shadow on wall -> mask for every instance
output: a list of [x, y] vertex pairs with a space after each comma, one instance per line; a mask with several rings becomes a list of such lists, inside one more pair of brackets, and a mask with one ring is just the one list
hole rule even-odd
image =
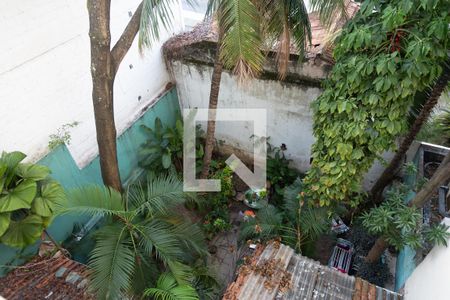
[[[138, 171], [138, 148], [145, 142], [146, 136], [139, 126], [145, 124], [152, 127], [157, 116], [166, 124], [175, 124], [176, 118], [179, 111], [179, 102], [177, 96], [176, 88], [172, 88], [166, 92], [133, 124], [118, 138], [118, 158], [121, 177], [124, 182], [134, 177]], [[99, 160], [98, 156], [83, 169], [79, 169], [65, 145], [62, 145], [54, 150], [36, 163], [47, 166], [52, 170], [51, 177], [60, 182], [66, 190], [89, 184], [102, 184]], [[36, 244], [25, 249], [23, 251], [0, 244], [0, 276], [5, 275], [11, 268], [6, 266], [13, 266], [21, 264], [36, 253], [40, 243]], [[48, 229], [48, 231], [53, 238], [60, 242], [68, 238], [72, 232], [75, 224], [82, 224], [88, 221], [89, 218], [76, 216], [65, 216], [56, 218]]]

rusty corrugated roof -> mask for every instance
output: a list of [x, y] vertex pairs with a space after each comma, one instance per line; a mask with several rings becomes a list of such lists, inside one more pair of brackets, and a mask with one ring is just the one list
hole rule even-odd
[[380, 299], [401, 300], [402, 296], [396, 293], [371, 284], [364, 280], [347, 275], [306, 257], [294, 254], [293, 248], [274, 242], [265, 247], [259, 246], [253, 258], [240, 268], [237, 279], [228, 288], [223, 298], [225, 300], [271, 300], [276, 299], [295, 300], [299, 299], [306, 300], [314, 299], [333, 300], [376, 300]]
[[87, 291], [88, 284], [87, 277], [87, 266], [72, 260], [58, 251], [54, 256], [48, 257], [42, 257], [38, 256], [25, 265], [16, 268], [5, 277], [0, 279], [0, 295], [8, 300], [24, 300], [47, 299], [51, 300], [62, 299], [69, 299], [86, 300], [95, 299]]

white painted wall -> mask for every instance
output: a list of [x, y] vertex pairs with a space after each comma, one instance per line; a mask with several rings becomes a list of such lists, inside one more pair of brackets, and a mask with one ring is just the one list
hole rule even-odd
[[[61, 125], [75, 121], [81, 122], [72, 132], [72, 141], [69, 149], [80, 168], [97, 155], [97, 150], [91, 94], [90, 53], [86, 0], [1, 0], [0, 5], [0, 30], [2, 38], [0, 45], [0, 151], [20, 150], [28, 154], [30, 159], [36, 160], [48, 151], [47, 146], [50, 134], [55, 133]], [[122, 63], [115, 82], [115, 117], [119, 134], [132, 124], [141, 109], [153, 100], [164, 88], [170, 79], [163, 61], [159, 42], [142, 56], [138, 53], [136, 40]], [[111, 21], [112, 43], [119, 37], [130, 18], [129, 12], [133, 13], [141, 0], [112, 0]], [[161, 35], [163, 41], [183, 28], [181, 12], [181, 6], [178, 2], [173, 8], [175, 18], [173, 32], [166, 32]]]
[[[425, 299], [442, 300], [446, 300], [450, 299], [449, 283], [450, 277], [449, 278], [450, 262], [450, 247], [441, 246], [437, 247], [434, 247], [426, 257], [416, 268], [405, 284], [405, 300], [421, 300]], [[450, 225], [450, 219], [448, 218], [444, 219], [444, 221], [447, 225]], [[450, 239], [446, 242], [450, 245]]]
[[[244, 86], [238, 86], [236, 79], [227, 72], [223, 72], [218, 104], [219, 108], [267, 108], [267, 118], [268, 124], [267, 133], [270, 138], [270, 142], [275, 146], [279, 146], [284, 142], [287, 146], [286, 156], [292, 160], [292, 165], [304, 173], [310, 166], [311, 147], [315, 139], [312, 132], [312, 112], [309, 105], [322, 93], [320, 88], [295, 85], [275, 80], [252, 80]], [[181, 106], [185, 108], [207, 108], [209, 101], [210, 85], [213, 67], [176, 61], [172, 62], [173, 74], [176, 83]], [[235, 147], [251, 153], [252, 144], [249, 138], [252, 134], [252, 122], [228, 124], [218, 122], [216, 130], [216, 138], [225, 141]], [[364, 189], [369, 189], [385, 168], [377, 161], [366, 175], [363, 183]], [[323, 69], [317, 66], [312, 61], [297, 70], [301, 75], [308, 75], [314, 78], [321, 78], [325, 76]], [[390, 159], [391, 153], [385, 153], [385, 159]]]
[[[314, 139], [312, 135], [312, 116], [309, 106], [311, 101], [315, 99], [322, 91], [318, 88], [300, 88], [291, 84], [286, 84], [279, 81], [267, 80], [252, 80], [244, 86], [238, 86], [235, 78], [225, 71], [222, 77], [218, 108], [267, 108], [267, 118], [268, 124], [267, 133], [270, 138], [270, 143], [276, 146], [286, 143], [288, 149], [287, 153], [289, 158], [293, 159], [295, 166], [305, 172], [309, 168], [310, 150]], [[210, 87], [210, 81], [212, 74], [212, 67], [189, 64], [185, 64], [176, 61], [173, 65], [173, 71], [177, 85], [177, 89], [182, 108], [208, 108]], [[218, 122], [216, 129], [216, 138], [225, 141], [233, 146], [251, 153], [252, 145], [250, 138], [253, 132], [252, 122], [238, 123], [228, 123]]]

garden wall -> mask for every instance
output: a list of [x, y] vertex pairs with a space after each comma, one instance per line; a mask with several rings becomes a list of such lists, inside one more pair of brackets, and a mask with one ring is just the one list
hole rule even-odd
[[[295, 63], [291, 68], [291, 75], [285, 81], [281, 81], [274, 75], [263, 74], [262, 79], [253, 79], [243, 85], [238, 84], [236, 78], [226, 71], [222, 76], [218, 108], [266, 108], [268, 125], [267, 130], [271, 145], [278, 146], [285, 142], [287, 149], [286, 153], [296, 168], [303, 172], [309, 169], [310, 165], [311, 147], [315, 139], [312, 132], [312, 112], [309, 105], [321, 94], [320, 81], [326, 77], [328, 66], [317, 58], [317, 62], [312, 59], [304, 63]], [[204, 48], [197, 47], [201, 50], [192, 51], [193, 54], [185, 55], [184, 59], [171, 61], [170, 68], [177, 85], [177, 89], [181, 108], [208, 108], [212, 67], [210, 63], [201, 62], [208, 57], [214, 57], [211, 53], [207, 54]], [[252, 145], [250, 138], [253, 129], [251, 122], [229, 123], [218, 122], [216, 130], [216, 138], [221, 140], [251, 156]], [[377, 161], [365, 177], [364, 187], [368, 189], [384, 169]], [[390, 154], [385, 154], [386, 158], [390, 158]], [[193, 58], [198, 60], [193, 62]]]
[[[118, 157], [121, 176], [124, 182], [131, 180], [138, 175], [139, 171], [138, 164], [138, 149], [146, 140], [147, 136], [139, 125], [145, 124], [152, 128], [156, 117], [160, 118], [164, 124], [170, 124], [174, 125], [179, 109], [177, 94], [175, 89], [172, 88], [163, 94], [152, 104], [155, 104], [146, 110], [142, 111], [137, 121], [119, 136], [117, 145], [118, 149]], [[48, 154], [37, 163], [48, 166], [52, 171], [51, 176], [62, 184], [65, 189], [69, 189], [78, 187], [89, 184], [102, 183], [99, 161], [98, 156], [82, 169], [79, 169], [66, 146], [63, 145]], [[55, 219], [49, 229], [49, 233], [59, 242], [63, 241], [71, 235], [75, 223], [83, 223], [88, 220], [85, 218], [64, 216]], [[30, 255], [33, 255], [36, 251], [37, 246], [29, 247], [22, 254], [16, 249], [0, 244], [0, 276], [8, 269], [1, 266], [9, 264], [19, 264]]]
[[[28, 159], [35, 161], [42, 157], [48, 150], [49, 135], [54, 133], [64, 124], [76, 121], [81, 123], [72, 130], [72, 141], [68, 148], [78, 166], [83, 167], [89, 164], [97, 155], [97, 150], [91, 94], [90, 51], [88, 32], [89, 25], [86, 1], [62, 0], [47, 0], [38, 2], [31, 0], [2, 0], [0, 4], [0, 25], [2, 33], [2, 40], [0, 44], [0, 99], [2, 115], [0, 119], [0, 150], [10, 151], [19, 150], [29, 155]], [[139, 117], [139, 112], [152, 102], [164, 89], [169, 79], [161, 54], [160, 43], [155, 43], [152, 49], [140, 56], [136, 41], [122, 62], [115, 83], [115, 119], [119, 135]], [[141, 0], [113, 0], [111, 6], [111, 26], [112, 42], [114, 43], [122, 32]], [[165, 40], [175, 32], [179, 32], [182, 27], [181, 6], [176, 0], [173, 9], [175, 21], [172, 32], [161, 33], [161, 41]]]

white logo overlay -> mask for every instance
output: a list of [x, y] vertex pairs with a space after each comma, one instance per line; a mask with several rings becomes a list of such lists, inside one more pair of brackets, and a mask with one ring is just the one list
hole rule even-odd
[[[196, 149], [195, 145], [196, 137], [196, 126], [197, 122], [205, 122], [211, 120], [233, 122], [253, 122], [253, 136], [258, 137], [266, 137], [267, 120], [266, 119], [266, 109], [218, 109], [214, 110], [204, 109], [184, 109], [183, 114], [184, 124], [183, 147], [183, 189], [187, 192], [217, 192], [221, 190], [221, 184], [220, 180], [210, 179], [196, 179]], [[266, 166], [267, 146], [265, 142], [258, 142], [254, 140], [253, 145], [253, 173], [234, 153], [226, 160], [226, 164], [253, 190], [261, 189], [265, 188], [266, 182]]]

